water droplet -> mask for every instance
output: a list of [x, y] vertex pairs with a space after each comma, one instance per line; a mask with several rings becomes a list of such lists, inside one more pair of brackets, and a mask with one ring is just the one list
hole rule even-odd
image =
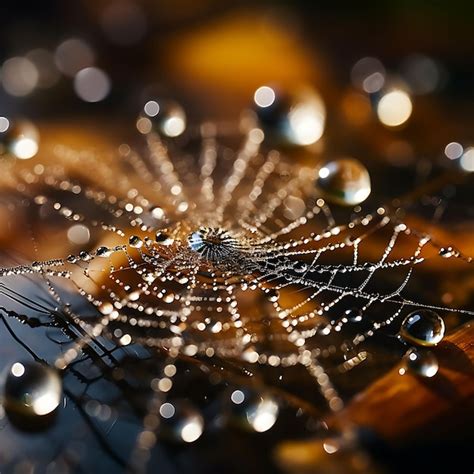
[[451, 247], [444, 247], [439, 250], [439, 255], [444, 258], [449, 258], [454, 256], [454, 257], [459, 255], [459, 253], [457, 250], [450, 246]]
[[68, 263], [77, 263], [77, 257], [73, 255], [69, 255], [66, 259]]
[[160, 408], [161, 422], [162, 431], [165, 436], [177, 442], [182, 442], [191, 443], [195, 441], [202, 435], [204, 428], [204, 421], [198, 409], [190, 402], [186, 400], [175, 400], [162, 404]]
[[268, 289], [266, 292], [267, 297], [270, 302], [277, 302], [279, 299], [280, 295], [277, 289]]
[[268, 393], [259, 393], [250, 389], [242, 389], [237, 391], [234, 390], [229, 397], [229, 410], [230, 420], [244, 429], [251, 429], [257, 432], [264, 432], [272, 428], [278, 418], [279, 410], [279, 405], [273, 396]]
[[356, 308], [352, 308], [347, 310], [344, 312], [344, 317], [349, 321], [354, 322], [358, 322], [362, 321], [362, 312], [360, 309]]
[[91, 256], [88, 252], [84, 251], [81, 251], [79, 254], [80, 259], [84, 261], [88, 261], [91, 260], [92, 257]]
[[134, 235], [129, 238], [129, 245], [134, 248], [138, 248], [137, 249], [142, 247], [143, 243], [142, 239], [138, 236]]
[[113, 252], [110, 248], [104, 246], [97, 248], [96, 255], [99, 257], [107, 257], [111, 256]]
[[362, 203], [370, 195], [371, 189], [371, 183], [369, 174], [364, 165], [357, 160], [352, 158], [344, 158], [331, 161], [325, 163], [319, 168], [316, 181], [316, 186], [319, 192], [328, 200], [341, 205], [353, 206]]
[[403, 368], [406, 370], [423, 377], [433, 377], [438, 372], [439, 366], [436, 356], [431, 351], [424, 349], [410, 348], [403, 357]]
[[164, 210], [160, 207], [156, 206], [150, 209], [150, 212], [153, 218], [157, 220], [162, 220], [165, 216]]
[[400, 336], [407, 341], [422, 346], [433, 346], [437, 344], [443, 339], [445, 332], [445, 324], [442, 318], [436, 313], [434, 311], [425, 309], [426, 310], [418, 310], [411, 313], [406, 317], [402, 323], [400, 331]]
[[295, 262], [293, 268], [295, 272], [300, 274], [305, 272], [308, 270], [308, 266], [306, 263], [302, 262]]
[[146, 134], [154, 131], [168, 137], [176, 137], [182, 134], [186, 128], [186, 116], [183, 108], [176, 102], [169, 100], [150, 100], [145, 105], [137, 121], [137, 127], [140, 133]]
[[38, 148], [39, 136], [38, 131], [34, 125], [28, 121], [21, 121], [11, 122], [4, 117], [0, 117], [1, 121], [0, 122], [0, 155], [6, 154], [10, 154], [20, 159], [29, 159], [36, 155]]
[[4, 392], [4, 404], [7, 413], [15, 425], [26, 428], [30, 428], [30, 423], [33, 424], [44, 417], [49, 418], [53, 414], [60, 404], [62, 397], [62, 381], [57, 371], [45, 365], [35, 362], [29, 361], [27, 362], [15, 362], [9, 369], [5, 383]]
[[258, 119], [267, 136], [279, 142], [289, 144], [306, 146], [317, 142], [321, 137], [324, 130], [326, 114], [324, 103], [319, 95], [313, 90], [306, 88], [287, 93], [275, 90], [267, 86], [262, 86], [255, 92], [254, 101]]
[[171, 245], [174, 243], [174, 239], [167, 234], [168, 233], [161, 232], [157, 232], [155, 236], [155, 240], [158, 244], [165, 245]]

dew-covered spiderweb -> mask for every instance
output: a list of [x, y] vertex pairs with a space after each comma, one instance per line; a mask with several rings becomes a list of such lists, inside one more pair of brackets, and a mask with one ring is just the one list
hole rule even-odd
[[[2, 427], [12, 434], [4, 440], [4, 465], [15, 466], [31, 458], [51, 472], [89, 472], [103, 469], [151, 472], [156, 464], [164, 472], [199, 472], [199, 458], [211, 452], [214, 464], [234, 457], [242, 469], [248, 462], [239, 453], [244, 446], [250, 457], [282, 438], [327, 437], [330, 430], [324, 419], [341, 411], [349, 398], [398, 361], [410, 345], [399, 337], [401, 322], [411, 313], [440, 314], [449, 328], [471, 318], [468, 301], [454, 297], [448, 279], [453, 270], [459, 279], [472, 272], [471, 258], [456, 248], [434, 224], [448, 214], [454, 187], [450, 171], [428, 178], [402, 195], [381, 202], [376, 195], [361, 204], [340, 206], [346, 195], [317, 185], [333, 169], [316, 160], [298, 160], [270, 145], [259, 127], [245, 119], [241, 124], [209, 123], [190, 127], [176, 139], [151, 129], [110, 153], [74, 149], [58, 144], [48, 164], [6, 166], [2, 178], [2, 218], [9, 233], [19, 236], [3, 255], [0, 281], [2, 344], [15, 345], [18, 364], [11, 369], [19, 375], [40, 369], [20, 361], [35, 361], [55, 369], [37, 376], [50, 383], [27, 417], [14, 407], [19, 390], [5, 388]], [[373, 186], [388, 176], [369, 166]], [[31, 432], [39, 429], [51, 441], [46, 447]], [[370, 194], [367, 181], [358, 192]]]

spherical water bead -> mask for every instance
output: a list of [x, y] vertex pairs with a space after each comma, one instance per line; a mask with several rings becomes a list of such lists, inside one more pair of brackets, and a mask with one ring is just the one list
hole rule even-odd
[[445, 332], [445, 324], [443, 319], [438, 314], [431, 310], [424, 309], [422, 310], [417, 310], [409, 314], [402, 323], [400, 331], [400, 336], [405, 340], [416, 345], [427, 346], [433, 346], [437, 344], [443, 339]]
[[22, 120], [13, 122], [5, 117], [0, 117], [0, 156], [9, 154], [20, 159], [29, 159], [36, 155], [38, 151], [39, 134], [37, 129], [31, 122]]
[[279, 299], [280, 295], [278, 290], [274, 289], [269, 289], [265, 292], [267, 297], [270, 302], [277, 302]]
[[174, 243], [174, 239], [166, 233], [162, 232], [157, 232], [155, 236], [155, 241], [159, 244], [168, 246], [173, 244]]
[[407, 371], [420, 376], [429, 378], [434, 376], [438, 372], [439, 366], [436, 356], [430, 351], [426, 349], [420, 349], [412, 348], [407, 351], [403, 357], [403, 365], [399, 372], [403, 374]]
[[360, 309], [356, 308], [350, 308], [352, 309], [348, 309], [344, 312], [344, 316], [348, 321], [353, 322], [358, 322], [362, 321], [363, 317], [362, 311]]
[[278, 418], [279, 410], [279, 406], [275, 398], [270, 393], [259, 393], [250, 389], [243, 389], [239, 390], [234, 390], [230, 395], [229, 413], [230, 417], [230, 421], [245, 429], [250, 429], [260, 433], [267, 431], [272, 428]]
[[290, 92], [282, 92], [267, 86], [262, 86], [255, 91], [254, 100], [255, 108], [259, 122], [267, 136], [275, 141], [285, 144], [304, 146], [316, 143], [323, 135], [326, 117], [326, 111], [323, 101], [317, 92], [309, 88], [303, 88]]
[[161, 426], [163, 435], [168, 438], [176, 442], [182, 442], [191, 443], [195, 441], [202, 435], [204, 428], [204, 421], [199, 411], [193, 404], [186, 400], [174, 400], [162, 404], [159, 411], [161, 416]]
[[134, 248], [141, 248], [143, 245], [143, 240], [138, 236], [134, 235], [129, 238], [129, 245]]
[[141, 134], [147, 134], [154, 131], [167, 137], [176, 137], [182, 134], [186, 128], [186, 116], [183, 108], [176, 102], [169, 100], [150, 100], [145, 104], [142, 112], [137, 120], [137, 128]]
[[363, 164], [357, 160], [352, 158], [343, 158], [329, 161], [320, 166], [317, 173], [316, 185], [317, 189], [327, 200], [340, 205], [353, 206], [358, 205], [369, 197], [371, 190], [371, 182], [369, 174], [367, 170]]
[[43, 417], [52, 414], [58, 407], [62, 398], [62, 381], [57, 371], [45, 365], [35, 362], [30, 361], [26, 362], [17, 362], [12, 365], [7, 375], [4, 388], [4, 403], [6, 412], [15, 416], [28, 419], [32, 418]]
[[444, 247], [439, 250], [439, 255], [444, 258], [456, 257], [459, 256], [459, 251], [452, 247]]
[[111, 256], [113, 252], [113, 250], [107, 247], [103, 246], [102, 246], [97, 249], [96, 254], [99, 257], [103, 257], [105, 258]]

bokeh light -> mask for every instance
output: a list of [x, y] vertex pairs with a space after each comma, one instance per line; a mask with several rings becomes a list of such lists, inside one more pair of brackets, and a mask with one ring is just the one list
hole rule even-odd
[[1, 69], [1, 77], [3, 87], [7, 93], [13, 96], [25, 96], [29, 94], [34, 90], [38, 83], [39, 77], [38, 71], [34, 63], [30, 60], [24, 57], [13, 57], [4, 62]]
[[92, 103], [101, 101], [106, 98], [110, 91], [111, 87], [111, 83], [107, 74], [101, 69], [94, 67], [88, 67], [78, 72], [74, 78], [74, 89], [79, 98], [87, 102], [91, 102]]
[[396, 127], [405, 123], [410, 117], [412, 113], [412, 102], [408, 93], [402, 90], [393, 90], [383, 95], [377, 105], [377, 114], [380, 121], [385, 125], [389, 127]]

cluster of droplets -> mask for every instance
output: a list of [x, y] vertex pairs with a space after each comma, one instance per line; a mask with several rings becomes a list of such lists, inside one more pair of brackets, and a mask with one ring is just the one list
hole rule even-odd
[[400, 331], [400, 337], [406, 342], [415, 346], [409, 349], [403, 357], [403, 365], [398, 372], [402, 375], [408, 370], [413, 373], [423, 377], [434, 377], [438, 371], [439, 366], [436, 356], [428, 348], [433, 347], [442, 341], [445, 334], [445, 324], [443, 319], [435, 312], [428, 309], [414, 311], [403, 320]]
[[[283, 400], [295, 399], [247, 383], [262, 370], [303, 367], [333, 413], [345, 406], [325, 367], [337, 355], [336, 370], [345, 374], [368, 359], [364, 343], [384, 329], [392, 331], [401, 317], [400, 338], [411, 347], [403, 358], [401, 371], [432, 378], [438, 370], [437, 358], [427, 347], [438, 345], [445, 333], [444, 321], [434, 310], [404, 295], [417, 266], [424, 264], [434, 248], [441, 257], [467, 258], [451, 247], [439, 247], [429, 236], [402, 223], [396, 210], [383, 207], [365, 214], [359, 205], [371, 195], [371, 179], [363, 163], [352, 158], [315, 162], [314, 167], [295, 167], [274, 149], [266, 150], [264, 139], [306, 146], [318, 141], [324, 129], [325, 109], [319, 97], [305, 92], [293, 99], [277, 100], [270, 89], [260, 88], [255, 95], [255, 113], [236, 126], [234, 140], [244, 129], [241, 145], [236, 149], [219, 144], [219, 125], [207, 124], [197, 128], [188, 127], [184, 111], [176, 102], [149, 100], [137, 120], [137, 128], [146, 138], [145, 152], [121, 144], [118, 168], [112, 172], [94, 157], [79, 157], [93, 164], [101, 181], [95, 189], [78, 170], [70, 177], [65, 168], [37, 166], [32, 170], [20, 170], [21, 191], [42, 189], [32, 200], [42, 213], [58, 216], [70, 225], [66, 235], [71, 245], [82, 248], [70, 256], [0, 269], [2, 280], [16, 275], [37, 276], [45, 285], [63, 319], [76, 329], [71, 345], [56, 358], [53, 369], [39, 362], [12, 364], [4, 386], [4, 407], [12, 416], [52, 420], [50, 415], [58, 410], [62, 396], [62, 376], [89, 350], [97, 351], [94, 341], [105, 339], [118, 347], [137, 346], [167, 361], [148, 385], [152, 393], [131, 460], [137, 469], [145, 465], [159, 435], [186, 443], [197, 441], [205, 431], [207, 421], [196, 404], [172, 393], [179, 382], [178, 362], [194, 360], [203, 365], [205, 374], [227, 370], [232, 378], [238, 369], [241, 385], [226, 391], [223, 411], [225, 421], [260, 433], [269, 430], [276, 424]], [[60, 295], [61, 281], [73, 286], [94, 312], [94, 318], [85, 318]], [[373, 283], [384, 270], [402, 275], [395, 287], [383, 293], [373, 289]], [[363, 260], [363, 248], [373, 235], [380, 236], [381, 254], [376, 260]], [[337, 224], [331, 207], [357, 209], [343, 225]], [[391, 257], [398, 242], [403, 239], [412, 246], [408, 257]], [[74, 151], [57, 147], [57, 160], [79, 160]], [[196, 145], [200, 148], [190, 157], [178, 149]], [[73, 205], [79, 198], [84, 200], [81, 210]]]

